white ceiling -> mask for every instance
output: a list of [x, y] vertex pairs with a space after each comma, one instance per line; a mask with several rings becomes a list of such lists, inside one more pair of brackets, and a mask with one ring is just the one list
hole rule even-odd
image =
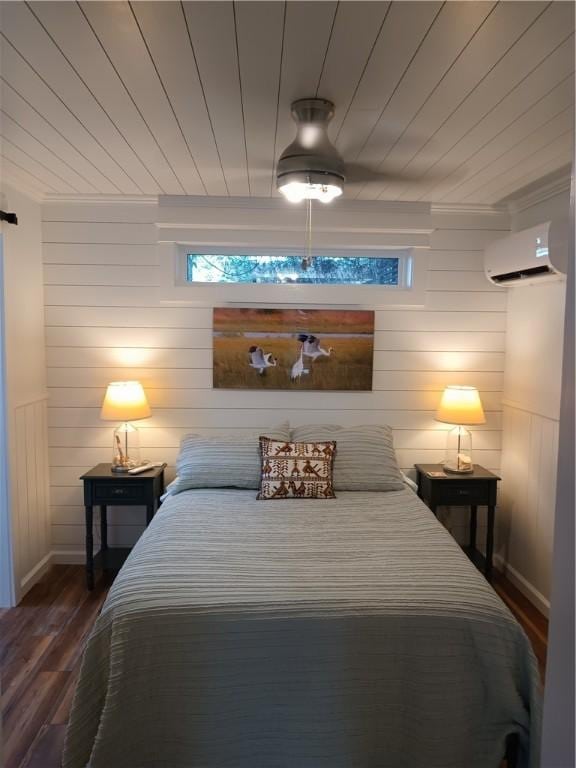
[[378, 170], [407, 173], [407, 182], [346, 187], [349, 198], [493, 204], [571, 162], [574, 139], [574, 9], [573, 2], [326, 2], [2, 2], [0, 26], [2, 47], [1, 144], [4, 177], [13, 184], [41, 193], [163, 194], [270, 196], [274, 191], [274, 163], [295, 132], [288, 108], [293, 99], [315, 95], [333, 100], [337, 108], [330, 132], [345, 160], [365, 163]]

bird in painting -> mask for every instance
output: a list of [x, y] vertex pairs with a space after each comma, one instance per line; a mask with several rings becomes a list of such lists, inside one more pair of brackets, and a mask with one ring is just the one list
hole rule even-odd
[[299, 356], [298, 358], [292, 367], [290, 377], [293, 382], [300, 379], [302, 375], [310, 373], [308, 368], [304, 368], [303, 355], [303, 347], [301, 347]]
[[264, 375], [268, 367], [275, 367], [277, 364], [277, 359], [273, 357], [272, 353], [265, 353], [261, 347], [251, 346], [249, 349], [249, 360], [250, 358], [249, 366], [257, 370], [259, 375]]
[[304, 355], [313, 359], [314, 360], [323, 356], [329, 357], [334, 351], [334, 347], [329, 347], [328, 350], [320, 346], [320, 339], [313, 335], [303, 334], [299, 334], [298, 339], [302, 344], [302, 349]]

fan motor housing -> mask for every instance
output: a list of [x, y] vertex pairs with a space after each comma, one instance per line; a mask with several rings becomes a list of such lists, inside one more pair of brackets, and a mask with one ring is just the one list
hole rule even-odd
[[277, 180], [279, 184], [288, 174], [291, 180], [312, 183], [330, 184], [336, 181], [340, 184], [345, 180], [344, 164], [338, 152], [328, 138], [327, 127], [334, 114], [334, 104], [326, 99], [308, 98], [293, 102], [291, 112], [297, 126], [297, 134], [294, 140], [284, 151], [279, 159], [277, 167]]

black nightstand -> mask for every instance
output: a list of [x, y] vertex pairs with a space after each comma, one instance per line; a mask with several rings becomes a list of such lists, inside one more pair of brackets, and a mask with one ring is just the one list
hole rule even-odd
[[[445, 473], [441, 464], [416, 464], [417, 474], [418, 494], [435, 515], [438, 506], [470, 506], [470, 526], [469, 545], [463, 549], [478, 568], [484, 572], [485, 577], [490, 581], [492, 573], [494, 527], [497, 498], [497, 483], [501, 478], [479, 465], [474, 465], [474, 472], [465, 474]], [[486, 553], [484, 558], [476, 549], [477, 506], [487, 506], [488, 513], [487, 518]], [[429, 473], [442, 472], [442, 476], [433, 476]]]
[[[100, 565], [104, 570], [118, 570], [130, 552], [130, 548], [108, 548], [107, 535], [107, 506], [130, 506], [139, 505], [146, 507], [146, 526], [150, 523], [160, 503], [160, 497], [164, 490], [164, 465], [136, 475], [113, 473], [110, 464], [99, 464], [79, 478], [84, 481], [84, 494], [86, 533], [86, 570], [87, 588], [91, 591], [94, 587], [94, 569]], [[100, 505], [101, 519], [101, 551], [94, 556], [93, 549], [93, 505]]]

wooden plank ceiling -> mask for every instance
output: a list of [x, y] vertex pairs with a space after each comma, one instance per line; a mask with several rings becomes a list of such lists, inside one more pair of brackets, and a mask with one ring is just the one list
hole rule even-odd
[[295, 133], [289, 110], [292, 99], [315, 95], [333, 100], [337, 108], [330, 132], [345, 161], [361, 163], [395, 177], [345, 187], [349, 198], [493, 204], [571, 163], [574, 134], [574, 7], [572, 2], [327, 2], [1, 2], [1, 144], [3, 175], [13, 184], [40, 193], [172, 194], [250, 196], [275, 196], [274, 169], [278, 156]]

